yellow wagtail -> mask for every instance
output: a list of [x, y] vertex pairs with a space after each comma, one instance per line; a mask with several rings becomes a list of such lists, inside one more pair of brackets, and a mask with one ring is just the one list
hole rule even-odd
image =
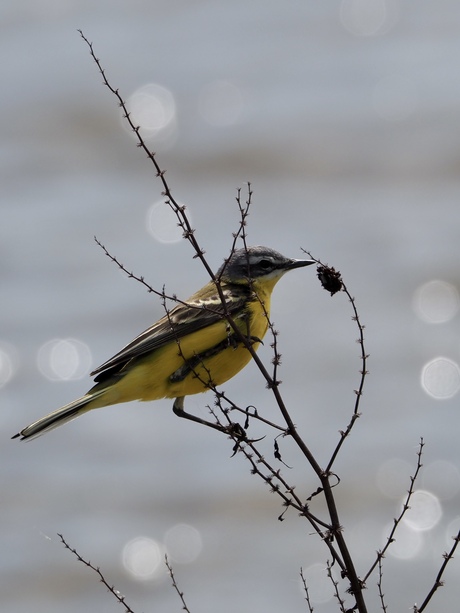
[[[107, 361], [93, 371], [96, 384], [82, 397], [49, 414], [28, 426], [15, 436], [25, 439], [39, 435], [96, 408], [136, 400], [148, 401], [164, 398], [175, 398], [173, 410], [178, 415], [222, 429], [184, 411], [184, 396], [206, 391], [227, 381], [240, 371], [251, 359], [248, 343], [256, 350], [267, 330], [271, 293], [277, 281], [289, 270], [314, 264], [314, 261], [290, 259], [267, 247], [257, 246], [236, 250], [220, 268], [215, 278], [184, 302], [180, 302], [163, 317]], [[220, 285], [223, 300], [219, 294], [216, 284]], [[230, 317], [236, 330], [230, 324]]]

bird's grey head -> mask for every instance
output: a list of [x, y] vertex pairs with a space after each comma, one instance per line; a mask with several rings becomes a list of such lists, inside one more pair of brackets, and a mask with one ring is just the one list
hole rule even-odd
[[224, 277], [234, 280], [245, 279], [257, 279], [263, 277], [278, 277], [287, 271], [296, 268], [310, 265], [316, 263], [311, 260], [297, 260], [289, 258], [270, 248], [262, 246], [253, 246], [255, 247], [242, 248], [234, 251], [230, 258], [220, 267], [217, 274], [217, 278]]

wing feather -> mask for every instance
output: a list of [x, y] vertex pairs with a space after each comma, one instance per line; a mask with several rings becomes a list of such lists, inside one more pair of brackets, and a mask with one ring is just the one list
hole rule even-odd
[[166, 315], [139, 335], [111, 358], [90, 373], [97, 376], [95, 380], [97, 382], [104, 380], [110, 371], [110, 375], [122, 369], [127, 363], [148, 353], [215, 323], [223, 319], [226, 309], [229, 314], [234, 314], [243, 307], [247, 298], [246, 286], [225, 287], [224, 291], [225, 307], [221, 302], [214, 285], [209, 284], [191, 297], [188, 301], [178, 304]]

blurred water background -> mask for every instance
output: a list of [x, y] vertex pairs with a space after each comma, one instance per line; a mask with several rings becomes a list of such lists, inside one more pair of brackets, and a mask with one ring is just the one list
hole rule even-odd
[[[299, 576], [301, 565], [310, 583], [315, 612], [337, 611], [328, 582], [324, 585], [326, 549], [293, 511], [280, 523], [281, 503], [254, 477], [241, 456], [231, 457], [230, 441], [173, 416], [170, 401], [119, 406], [95, 412], [29, 444], [10, 441], [10, 436], [38, 417], [84, 393], [92, 383], [87, 374], [162, 314], [162, 305], [140, 285], [124, 277], [93, 242], [94, 234], [131, 270], [184, 299], [207, 279], [186, 241], [177, 241], [160, 201], [162, 188], [151, 166], [124, 127], [115, 100], [104, 87], [77, 28], [91, 40], [111, 82], [133, 106], [177, 198], [186, 205], [211, 263], [217, 268], [230, 248], [231, 234], [237, 227], [236, 189], [251, 181], [254, 193], [248, 232], [250, 244], [267, 244], [292, 257], [302, 257], [301, 246], [341, 270], [365, 324], [370, 373], [362, 403], [362, 416], [334, 466], [342, 481], [336, 491], [345, 532], [361, 576], [382, 545], [414, 473], [420, 436], [427, 442], [412, 517], [402, 528], [384, 567], [384, 590], [390, 610], [405, 610], [423, 599], [459, 526], [459, 326], [460, 6], [454, 1], [405, 3], [395, 0], [252, 2], [4, 0], [0, 9], [1, 87], [1, 284], [0, 335], [1, 433], [0, 608], [11, 613], [50, 613], [116, 610], [118, 606], [92, 572], [78, 563], [59, 541], [58, 532], [105, 573], [136, 611], [177, 610], [180, 606], [160, 558], [167, 549], [191, 611], [305, 611]], [[322, 291], [311, 268], [286, 275], [274, 292], [272, 315], [280, 334], [282, 391], [296, 423], [321, 464], [326, 462], [352, 412], [360, 365], [351, 308], [344, 295], [332, 297]], [[276, 406], [252, 365], [224, 388], [237, 403], [254, 405], [269, 418], [277, 419]], [[286, 439], [281, 442], [286, 475], [307, 496], [318, 486], [313, 475]], [[457, 559], [451, 563], [432, 610], [445, 610], [460, 596]], [[187, 409], [205, 415], [211, 394], [187, 399]], [[376, 611], [375, 574], [369, 581], [368, 599]], [[270, 363], [268, 342], [259, 354]]]

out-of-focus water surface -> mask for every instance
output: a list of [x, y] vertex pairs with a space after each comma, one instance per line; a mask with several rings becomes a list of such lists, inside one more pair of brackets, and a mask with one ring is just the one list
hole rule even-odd
[[[185, 241], [177, 242], [161, 211], [161, 186], [151, 166], [122, 125], [116, 101], [104, 87], [77, 29], [85, 30], [107, 72], [147, 130], [166, 126], [149, 140], [177, 198], [187, 204], [198, 237], [215, 268], [227, 254], [238, 219], [235, 190], [251, 180], [255, 195], [248, 227], [249, 243], [269, 245], [293, 257], [301, 257], [301, 246], [341, 270], [364, 322], [370, 370], [361, 407], [363, 414], [334, 466], [342, 481], [336, 491], [342, 520], [360, 576], [364, 575], [389, 530], [414, 473], [419, 438], [426, 442], [412, 519], [405, 524], [384, 564], [384, 593], [391, 609], [404, 610], [423, 600], [459, 526], [459, 409], [460, 61], [460, 8], [453, 0], [407, 4], [394, 0], [277, 3], [264, 1], [221, 3], [175, 1], [94, 2], [4, 1], [1, 10], [1, 310], [0, 343], [1, 423], [0, 601], [9, 613], [113, 610], [118, 606], [92, 572], [61, 547], [58, 532], [102, 570], [137, 612], [180, 608], [161, 561], [166, 548], [191, 611], [305, 611], [298, 575], [301, 565], [311, 586], [315, 611], [337, 611], [329, 583], [323, 586], [326, 549], [293, 511], [279, 523], [280, 501], [256, 478], [224, 437], [173, 417], [170, 401], [106, 408], [28, 444], [9, 440], [18, 429], [89, 389], [89, 372], [162, 314], [161, 304], [141, 286], [123, 276], [92, 240], [95, 234], [131, 271], [185, 298], [207, 279]], [[322, 465], [326, 462], [352, 412], [360, 367], [357, 333], [345, 295], [331, 297], [320, 288], [312, 268], [290, 273], [276, 288], [271, 312], [280, 334], [282, 391], [295, 421]], [[254, 405], [271, 419], [279, 419], [271, 397], [253, 365], [224, 387], [237, 403]], [[317, 487], [314, 477], [287, 440], [281, 439], [285, 475], [306, 496]], [[433, 610], [442, 610], [459, 597], [458, 560], [451, 562]], [[189, 397], [187, 409], [203, 414], [212, 397]], [[374, 574], [366, 594], [372, 609], [378, 607]], [[270, 363], [268, 342], [259, 353]], [[272, 442], [261, 443], [271, 459]]]

